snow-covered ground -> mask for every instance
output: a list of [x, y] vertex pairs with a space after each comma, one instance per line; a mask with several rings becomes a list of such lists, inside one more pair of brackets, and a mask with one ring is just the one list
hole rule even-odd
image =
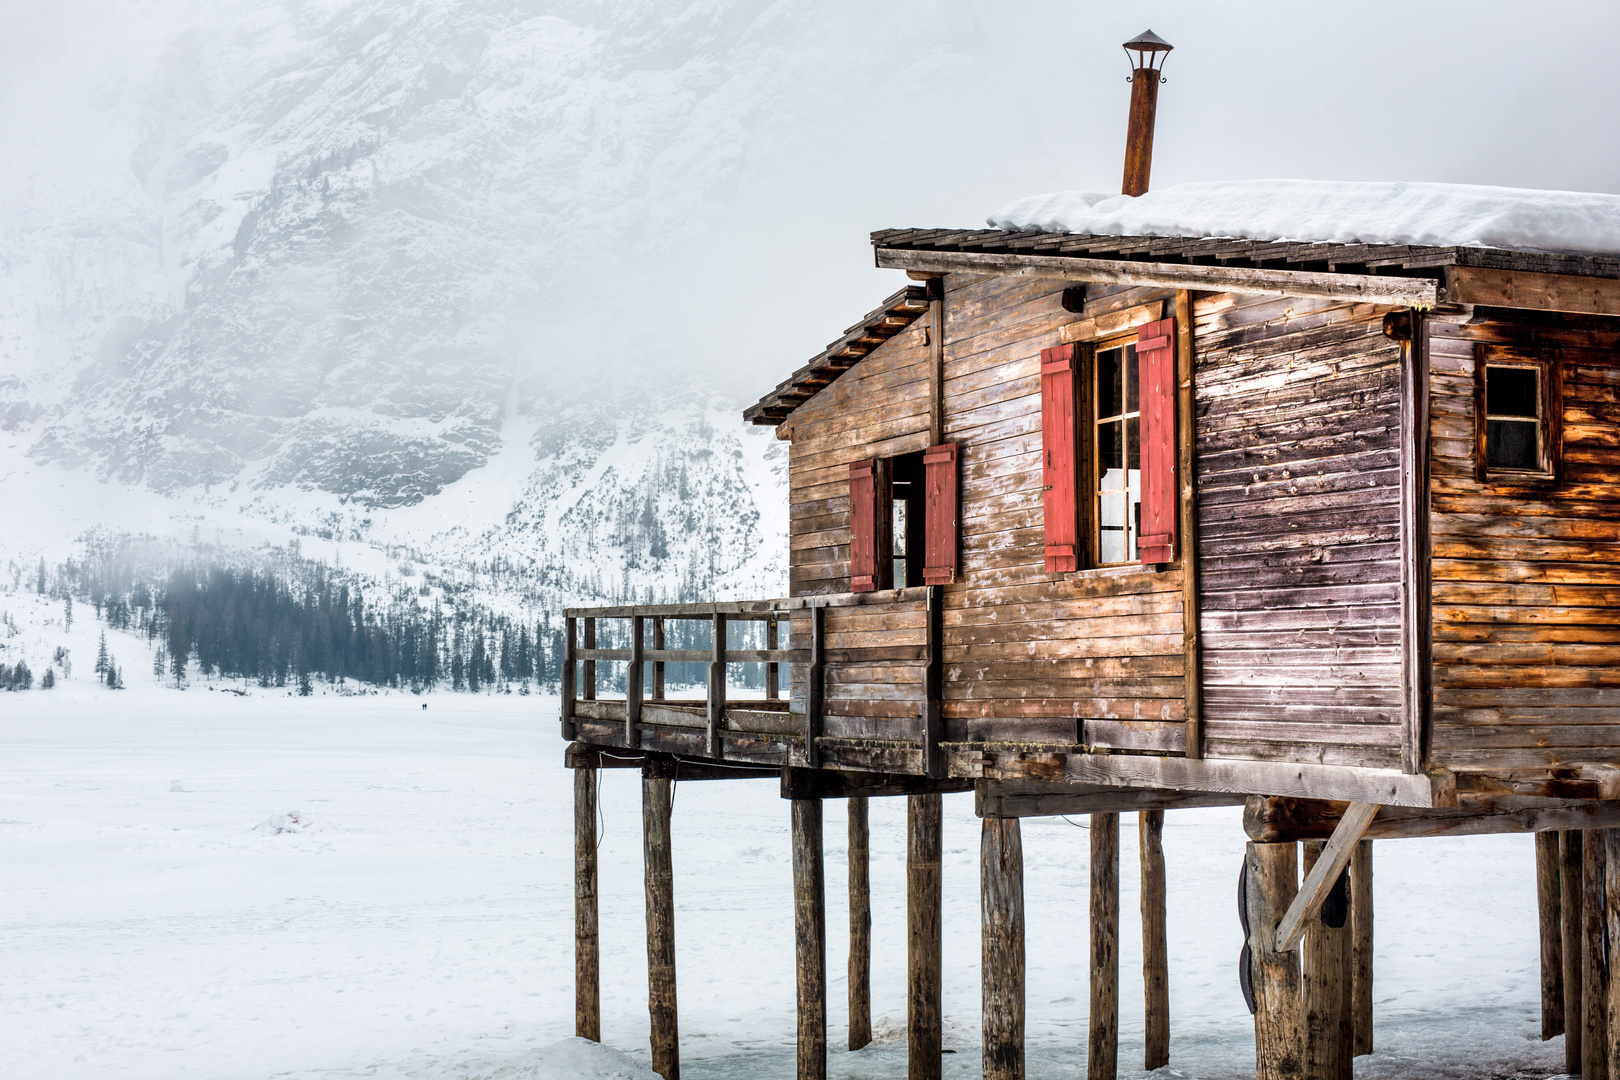
[[[618, 1075], [645, 1080], [625, 1058], [562, 1041], [572, 1033], [571, 794], [551, 698], [459, 695], [285, 698], [267, 691], [161, 690], [144, 678], [111, 692], [88, 680], [89, 657], [78, 657], [79, 672], [54, 690], [0, 695], [0, 1052], [7, 1080], [93, 1078], [535, 1078]], [[1563, 1041], [1538, 1042], [1533, 856], [1528, 836], [1380, 843], [1377, 858], [1377, 1055], [1357, 1062], [1360, 1077], [1546, 1075], [1559, 1070]], [[791, 1077], [794, 1004], [788, 814], [771, 781], [680, 784], [675, 801], [677, 932], [684, 1077]], [[1252, 1031], [1234, 977], [1240, 938], [1233, 897], [1243, 835], [1235, 809], [1174, 813], [1167, 828], [1173, 1041], [1169, 1076], [1240, 1077], [1252, 1074]], [[1085, 1061], [1086, 838], [1081, 821], [1026, 821], [1031, 1077], [1077, 1076]], [[866, 1051], [844, 1053], [845, 876], [842, 805], [827, 811], [831, 1073], [840, 1078], [904, 1076], [903, 803], [873, 800], [874, 1011], [883, 1037]], [[637, 773], [604, 773], [601, 894], [604, 1042], [643, 1063], [647, 1058]], [[945, 994], [947, 1076], [978, 1075], [977, 825], [967, 795], [946, 799]], [[1133, 829], [1127, 817], [1123, 835], [1121, 1075], [1139, 1075], [1141, 1026]]]

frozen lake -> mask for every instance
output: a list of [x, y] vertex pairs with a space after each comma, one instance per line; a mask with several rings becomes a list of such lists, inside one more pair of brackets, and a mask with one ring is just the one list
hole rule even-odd
[[[109, 692], [80, 686], [0, 696], [0, 1050], [5, 1078], [492, 1078], [551, 1077], [542, 1049], [572, 1033], [571, 793], [552, 698], [449, 695], [292, 698], [205, 690]], [[1563, 1039], [1539, 1042], [1533, 853], [1529, 836], [1381, 842], [1377, 850], [1376, 1055], [1356, 1062], [1359, 1077], [1488, 1077], [1559, 1072]], [[791, 1077], [794, 1001], [788, 815], [772, 781], [679, 784], [673, 808], [683, 1077]], [[1252, 1028], [1235, 984], [1240, 935], [1233, 899], [1243, 837], [1236, 809], [1172, 812], [1166, 828], [1173, 1031], [1170, 1076], [1251, 1077]], [[1077, 1077], [1084, 1069], [1087, 839], [1080, 819], [1025, 822], [1030, 1077]], [[903, 801], [872, 800], [873, 1016], [889, 1037], [858, 1053], [844, 1053], [845, 883], [842, 804], [827, 804], [831, 1075], [848, 1078], [904, 1076]], [[604, 1042], [647, 1060], [638, 773], [604, 773], [601, 894]], [[947, 1076], [978, 1076], [978, 829], [969, 795], [945, 799], [945, 995]], [[1141, 1076], [1141, 1023], [1134, 816], [1122, 826], [1122, 1076]]]

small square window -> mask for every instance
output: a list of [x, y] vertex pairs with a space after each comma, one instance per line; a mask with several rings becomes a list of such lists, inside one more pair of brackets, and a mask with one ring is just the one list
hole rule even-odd
[[1555, 479], [1559, 449], [1559, 404], [1555, 399], [1558, 392], [1554, 357], [1543, 360], [1504, 350], [1484, 350], [1480, 357], [1478, 393], [1478, 469], [1480, 481], [1519, 482], [1543, 482]]

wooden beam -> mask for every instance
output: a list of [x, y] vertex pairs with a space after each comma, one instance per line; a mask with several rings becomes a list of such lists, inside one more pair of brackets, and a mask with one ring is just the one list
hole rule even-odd
[[1183, 577], [1183, 635], [1185, 723], [1184, 756], [1190, 759], [1202, 759], [1202, 686], [1197, 518], [1195, 372], [1193, 315], [1190, 291], [1184, 289], [1176, 291], [1174, 301], [1177, 335], [1177, 384], [1180, 554]]
[[[780, 699], [779, 670], [780, 664], [768, 661], [765, 666], [765, 699], [776, 700]], [[765, 621], [765, 643], [766, 651], [775, 651], [778, 646], [778, 632], [779, 620], [773, 616]]]
[[1620, 1077], [1620, 977], [1615, 977], [1620, 970], [1620, 830], [1608, 829], [1601, 832], [1605, 845], [1605, 896], [1608, 985], [1608, 998], [1606, 1006], [1608, 1024], [1606, 1053], [1608, 1074], [1611, 1078]]
[[1093, 813], [1090, 817], [1089, 837], [1090, 841], [1089, 954], [1090, 1002], [1086, 1077], [1090, 1080], [1113, 1080], [1117, 1076], [1119, 975], [1118, 941], [1119, 925], [1119, 830], [1117, 813]]
[[848, 798], [848, 835], [849, 951], [847, 976], [849, 1013], [848, 1034], [848, 1050], [858, 1050], [871, 1042], [871, 940], [869, 806], [866, 796]]
[[[1068, 754], [1063, 764], [1062, 780], [1102, 786], [1146, 787], [1191, 792], [1280, 795], [1409, 806], [1446, 806], [1455, 804], [1455, 777], [1439, 769], [1428, 774], [1411, 775], [1392, 770], [1278, 762], [1123, 755]], [[966, 767], [970, 759], [964, 754], [961, 762]]]
[[1427, 333], [1421, 313], [1413, 311], [1411, 339], [1400, 344], [1402, 391], [1400, 401], [1400, 531], [1402, 654], [1401, 768], [1405, 774], [1422, 774], [1428, 767], [1432, 704], [1432, 620], [1430, 616], [1430, 570], [1433, 561], [1430, 548], [1429, 385]]
[[1406, 307], [1433, 308], [1440, 285], [1435, 279], [1183, 264], [1138, 262], [1077, 257], [929, 251], [877, 247], [876, 260], [878, 268], [927, 271], [940, 273], [1009, 274], [1074, 281], [1113, 283], [1145, 287], [1180, 288], [1247, 294], [1277, 294]]
[[818, 768], [821, 762], [819, 742], [823, 729], [824, 661], [825, 653], [823, 608], [816, 604], [808, 611], [809, 631], [809, 659], [806, 676], [805, 744], [804, 748], [806, 765], [812, 769]]
[[1301, 964], [1298, 952], [1276, 950], [1276, 926], [1297, 894], [1297, 844], [1259, 844], [1251, 842], [1247, 845], [1245, 868], [1251, 968], [1255, 1000], [1256, 1080], [1304, 1080], [1304, 1039], [1301, 1000]]
[[[595, 659], [585, 659], [581, 665], [581, 679], [582, 687], [579, 695], [583, 700], [594, 701], [597, 695], [596, 664]], [[583, 651], [594, 650], [596, 645], [596, 619], [588, 617], [583, 620]]]
[[626, 675], [625, 738], [627, 746], [639, 746], [639, 738], [643, 692], [644, 667], [642, 658], [644, 641], [644, 619], [640, 616], [631, 618], [631, 646]]
[[[1313, 1080], [1353, 1080], [1352, 1022], [1350, 996], [1352, 931], [1348, 919], [1348, 895], [1344, 895], [1344, 909], [1336, 913], [1339, 926], [1330, 925], [1326, 917], [1309, 919], [1302, 950], [1302, 1003], [1306, 1048], [1306, 1071]], [[1311, 841], [1304, 845], [1307, 873], [1322, 856], [1324, 841]], [[1342, 871], [1334, 888], [1348, 894], [1348, 881]]]
[[974, 781], [959, 778], [938, 780], [927, 777], [790, 767], [782, 770], [781, 798], [802, 799], [808, 798], [835, 799], [954, 793], [972, 790]]
[[1291, 951], [1297, 947], [1304, 933], [1306, 920], [1314, 918], [1328, 894], [1349, 862], [1357, 844], [1380, 808], [1375, 803], [1355, 803], [1348, 808], [1327, 844], [1322, 856], [1311, 869], [1279, 926], [1276, 949], [1280, 952]]
[[709, 664], [707, 701], [708, 707], [707, 740], [708, 756], [717, 760], [723, 757], [721, 734], [726, 707], [727, 690], [726, 649], [727, 617], [725, 613], [715, 612], [712, 617], [712, 657]]
[[1559, 872], [1559, 832], [1545, 831], [1534, 834], [1540, 950], [1541, 1037], [1545, 1042], [1561, 1034], [1565, 1031], [1562, 953], [1561, 904]]
[[1445, 299], [1452, 303], [1601, 315], [1620, 315], [1620, 279], [1539, 273], [1474, 267], [1452, 266], [1445, 269]]
[[575, 768], [573, 778], [574, 795], [575, 1003], [575, 1037], [599, 1042], [601, 1038], [597, 834], [597, 777], [595, 769]]
[[564, 657], [560, 680], [561, 719], [562, 738], [571, 740], [577, 735], [575, 715], [577, 701], [576, 682], [576, 619], [565, 616]]
[[1140, 873], [1139, 905], [1141, 922], [1145, 1028], [1144, 1041], [1144, 1070], [1150, 1072], [1168, 1064], [1170, 1039], [1166, 910], [1166, 870], [1162, 844], [1164, 813], [1162, 809], [1140, 811], [1138, 815], [1138, 842]]
[[1581, 966], [1584, 1027], [1581, 1044], [1581, 1080], [1608, 1080], [1608, 1028], [1609, 978], [1606, 953], [1603, 942], [1607, 919], [1606, 886], [1606, 830], [1587, 830], [1583, 839], [1582, 914], [1583, 925]]
[[[1367, 829], [1367, 839], [1385, 839], [1509, 833], [1532, 833], [1575, 828], [1605, 828], [1620, 825], [1620, 801], [1554, 800], [1509, 796], [1487, 800], [1466, 799], [1457, 807], [1430, 809], [1385, 806]], [[1348, 802], [1255, 796], [1248, 798], [1243, 819], [1247, 838], [1260, 842], [1327, 839], [1341, 819]]]
[[792, 800], [791, 805], [792, 861], [794, 888], [797, 1006], [797, 1080], [825, 1080], [827, 1068], [826, 934], [821, 800]]
[[1245, 797], [1232, 794], [1194, 793], [1153, 789], [1136, 789], [1090, 785], [1074, 785], [1037, 781], [1008, 781], [982, 780], [975, 785], [975, 809], [980, 817], [1016, 818], [1097, 813], [1241, 805]]
[[942, 1073], [942, 800], [936, 793], [908, 797], [907, 863], [908, 999], [907, 1022], [909, 1080], [940, 1080]]
[[643, 771], [643, 815], [645, 898], [646, 910], [651, 1062], [653, 1071], [668, 1080], [679, 1080], [679, 1047], [676, 984], [671, 827], [671, 779], [653, 774], [660, 771], [656, 766]]
[[1357, 846], [1350, 865], [1351, 885], [1352, 958], [1351, 1005], [1354, 1057], [1373, 1053], [1373, 957], [1374, 939], [1373, 842], [1364, 838]]
[[1583, 830], [1568, 830], [1560, 834], [1560, 866], [1564, 1000], [1566, 1073], [1575, 1074], [1580, 1072], [1582, 1061], [1582, 1040], [1585, 1028], [1582, 994], [1583, 990], [1582, 958], [1583, 948]]
[[984, 1080], [1025, 1080], [1025, 944], [1023, 874], [1020, 825], [1016, 819], [984, 818], [981, 829], [982, 1066]]
[[923, 746], [924, 770], [929, 777], [944, 777], [946, 773], [946, 761], [942, 746], [945, 735], [945, 726], [943, 717], [944, 649], [943, 611], [944, 605], [943, 586], [929, 586], [926, 614], [927, 661], [924, 677]]
[[[665, 697], [665, 661], [655, 659], [652, 665], [653, 685], [652, 699], [662, 701]], [[661, 616], [652, 617], [652, 626], [653, 652], [658, 653], [665, 651], [665, 622]]]
[[615, 748], [609, 750], [579, 742], [570, 744], [565, 750], [565, 767], [571, 769], [623, 769], [627, 768], [642, 769], [645, 752]]

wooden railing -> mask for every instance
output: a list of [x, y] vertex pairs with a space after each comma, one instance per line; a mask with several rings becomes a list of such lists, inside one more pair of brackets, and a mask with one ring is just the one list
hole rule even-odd
[[[575, 608], [564, 610], [565, 652], [561, 683], [563, 737], [578, 738], [578, 720], [591, 720], [599, 738], [605, 724], [622, 725], [622, 746], [641, 748], [643, 723], [677, 729], [705, 728], [704, 756], [723, 760], [725, 733], [803, 737], [803, 765], [818, 767], [826, 712], [844, 728], [866, 724], [905, 726], [920, 745], [938, 742], [938, 692], [926, 693], [939, 679], [924, 679], [917, 665], [937, 656], [937, 633], [932, 633], [935, 590], [924, 588], [739, 602]], [[665, 697], [665, 665], [672, 663], [706, 663], [705, 698], [677, 700]], [[741, 663], [765, 665], [764, 698], [731, 698], [726, 665]], [[709, 648], [667, 648], [666, 631], [672, 621], [709, 622], [712, 636]], [[626, 663], [624, 699], [599, 699], [598, 662]], [[734, 622], [763, 623], [765, 648], [728, 648], [727, 629]], [[605, 620], [628, 621], [627, 647], [598, 648], [599, 623]], [[882, 611], [861, 615], [863, 607], [907, 611], [908, 629], [889, 630]], [[873, 665], [892, 665], [895, 677], [871, 684]], [[788, 647], [783, 632], [798, 622], [796, 647]], [[828, 677], [828, 669], [849, 672], [858, 682]], [[792, 678], [784, 680], [783, 664], [797, 666]], [[874, 620], [885, 629], [865, 630], [863, 620]], [[783, 695], [791, 683], [794, 703]]]

